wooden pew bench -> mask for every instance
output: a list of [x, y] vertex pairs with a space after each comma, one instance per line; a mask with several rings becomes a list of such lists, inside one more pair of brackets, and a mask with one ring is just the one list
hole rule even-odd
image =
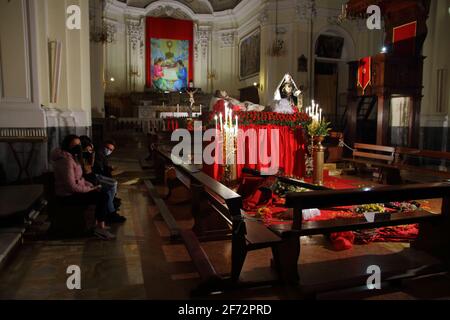
[[394, 163], [396, 150], [395, 147], [366, 144], [355, 143], [352, 158], [343, 158], [343, 160], [354, 164], [357, 169], [366, 166], [374, 167], [379, 169], [379, 181], [388, 184], [399, 184], [401, 181], [399, 170], [396, 164]]
[[[169, 149], [159, 148], [157, 152], [156, 172], [160, 174], [164, 173], [166, 165], [176, 170], [176, 177], [191, 193], [191, 213], [194, 219], [194, 225], [192, 230], [178, 230], [181, 236], [201, 278], [202, 282], [194, 293], [203, 294], [236, 286], [239, 281], [241, 271], [248, 252], [265, 248], [272, 248], [282, 241], [281, 237], [269, 230], [263, 225], [256, 221], [243, 220], [242, 211], [242, 200], [240, 195], [204, 173], [196, 165], [173, 164]], [[201, 242], [215, 240], [231, 240], [232, 244], [231, 256], [232, 266], [229, 274], [218, 275], [208, 256], [201, 246]], [[168, 225], [176, 223], [172, 216], [164, 220], [169, 221]], [[161, 176], [158, 180], [163, 180]]]
[[[423, 250], [441, 259], [446, 263], [450, 262], [450, 184], [444, 183], [437, 183], [433, 184], [412, 185], [381, 187], [369, 189], [337, 190], [329, 190], [299, 193], [288, 193], [286, 200], [286, 207], [294, 209], [293, 224], [271, 226], [270, 229], [284, 239], [274, 252], [275, 265], [281, 280], [285, 283], [298, 283], [300, 276], [298, 272], [298, 262], [301, 251], [300, 244], [300, 237], [313, 235], [328, 234], [335, 232], [352, 231], [390, 226], [413, 224], [419, 223], [419, 237], [411, 246], [415, 248]], [[421, 209], [413, 212], [403, 213], [392, 213], [390, 219], [371, 222], [362, 217], [309, 222], [302, 221], [302, 210], [314, 208], [324, 209], [325, 208], [373, 203], [383, 203], [399, 201], [433, 199], [443, 198], [440, 214], [431, 213]]]
[[47, 205], [47, 201], [44, 197], [44, 187], [41, 185], [21, 185], [17, 186], [0, 186], [0, 268], [4, 264], [14, 251], [23, 241], [23, 236], [28, 229]]
[[[395, 164], [400, 171], [405, 171], [411, 175], [405, 176], [407, 180], [415, 182], [422, 182], [426, 179], [438, 180], [443, 180], [450, 179], [450, 171], [439, 170], [442, 162], [445, 166], [450, 160], [450, 153], [430, 150], [424, 150], [402, 147], [397, 147], [395, 153]], [[430, 165], [431, 161], [435, 164]]]

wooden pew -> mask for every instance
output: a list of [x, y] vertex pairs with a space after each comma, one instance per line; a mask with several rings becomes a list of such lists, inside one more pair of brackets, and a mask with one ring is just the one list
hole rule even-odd
[[[294, 216], [292, 225], [274, 225], [269, 228], [284, 239], [274, 252], [275, 265], [283, 282], [288, 283], [298, 283], [299, 279], [298, 268], [298, 261], [301, 250], [300, 245], [300, 237], [305, 236], [345, 231], [352, 231], [372, 228], [420, 223], [420, 234], [413, 247], [426, 251], [448, 263], [450, 258], [450, 184], [443, 183], [381, 187], [369, 189], [339, 190], [330, 190], [300, 193], [288, 193], [286, 200], [286, 207], [293, 208]], [[305, 209], [367, 204], [368, 203], [383, 203], [395, 201], [434, 199], [443, 198], [440, 214], [431, 213], [421, 209], [411, 213], [392, 213], [390, 219], [369, 222], [364, 218], [356, 218], [309, 222], [302, 221], [302, 210]]]
[[19, 185], [15, 186], [1, 186], [0, 191], [0, 268], [3, 266], [12, 253], [23, 241], [23, 236], [25, 232], [32, 224], [38, 216], [47, 206], [47, 201], [44, 196], [44, 187], [41, 185]]
[[345, 158], [342, 160], [353, 163], [357, 166], [361, 167], [361, 165], [375, 167], [380, 169], [380, 181], [387, 184], [400, 184], [401, 180], [398, 167], [394, 164], [396, 151], [395, 147], [366, 144], [357, 143], [354, 145], [353, 158]]
[[[440, 179], [450, 179], [450, 172], [441, 170], [434, 168], [426, 167], [421, 164], [412, 164], [410, 160], [415, 160], [421, 162], [425, 160], [450, 161], [450, 153], [446, 152], [437, 151], [429, 150], [422, 150], [410, 148], [402, 147], [397, 147], [395, 153], [395, 165], [401, 170], [410, 172], [414, 174], [418, 173], [420, 176], [425, 175], [436, 177]], [[413, 179], [415, 182], [420, 179]]]
[[[161, 174], [163, 166], [167, 164], [175, 168], [177, 172], [177, 176], [192, 193], [191, 206], [191, 211], [195, 222], [192, 230], [181, 230], [180, 234], [193, 261], [202, 279], [202, 283], [194, 293], [205, 293], [243, 285], [239, 281], [242, 268], [248, 252], [270, 247], [272, 249], [282, 241], [281, 237], [276, 234], [257, 221], [244, 220], [242, 213], [242, 200], [241, 196], [201, 171], [197, 166], [173, 163], [169, 150], [160, 147], [157, 151], [158, 157], [157, 166], [160, 168], [155, 171]], [[232, 248], [231, 253], [231, 269], [228, 275], [217, 275], [215, 270], [205, 252], [201, 247], [201, 241], [215, 240], [220, 233], [225, 231], [228, 235], [227, 239], [231, 239]], [[227, 230], [214, 229], [217, 218], [227, 225]]]

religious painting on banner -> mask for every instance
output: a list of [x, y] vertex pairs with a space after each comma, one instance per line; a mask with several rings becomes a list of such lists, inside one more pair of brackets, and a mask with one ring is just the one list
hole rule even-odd
[[151, 67], [152, 85], [154, 89], [165, 91], [180, 91], [186, 89], [188, 85], [189, 51], [189, 41], [185, 40], [163, 39], [151, 38], [151, 52], [152, 62]]
[[358, 69], [357, 81], [357, 85], [362, 88], [363, 92], [363, 96], [367, 87], [371, 82], [371, 57], [366, 57], [361, 59], [360, 58]]
[[146, 22], [146, 87], [154, 90], [163, 91], [184, 91], [193, 80], [194, 76], [194, 49], [193, 38], [194, 34], [193, 21], [164, 18], [147, 17]]

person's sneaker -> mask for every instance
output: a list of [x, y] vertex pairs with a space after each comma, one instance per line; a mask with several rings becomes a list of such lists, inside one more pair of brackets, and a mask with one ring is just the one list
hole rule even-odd
[[127, 219], [125, 217], [120, 215], [116, 212], [110, 214], [106, 217], [106, 221], [110, 223], [124, 223]]
[[118, 209], [119, 211], [119, 209], [121, 206], [121, 200], [118, 198], [114, 198], [113, 200], [113, 204], [117, 211]]
[[117, 237], [108, 231], [108, 230], [100, 228], [96, 228], [94, 232], [94, 236], [95, 235], [99, 238], [103, 240], [113, 240]]

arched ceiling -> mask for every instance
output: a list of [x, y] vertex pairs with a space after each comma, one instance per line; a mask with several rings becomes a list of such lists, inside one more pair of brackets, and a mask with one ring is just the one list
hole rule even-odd
[[[198, 14], [209, 14], [213, 12], [217, 12], [235, 8], [242, 0], [177, 0], [177, 1], [187, 6], [194, 12]], [[159, 0], [118, 0], [124, 3], [131, 7], [144, 8], [153, 3]]]

